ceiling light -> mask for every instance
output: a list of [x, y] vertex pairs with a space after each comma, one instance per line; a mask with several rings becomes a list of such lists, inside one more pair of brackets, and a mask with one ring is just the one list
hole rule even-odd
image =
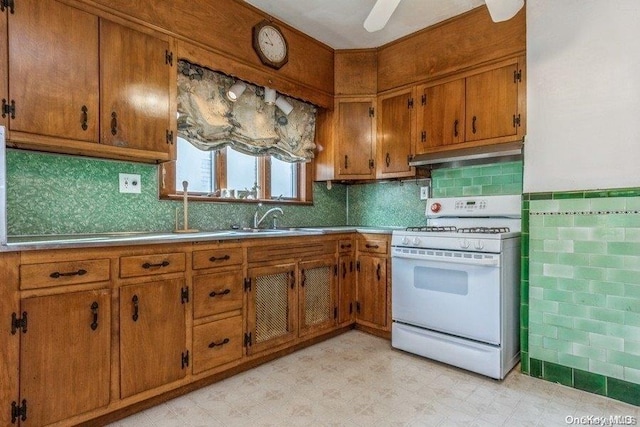
[[275, 105], [286, 115], [288, 116], [291, 112], [293, 110], [293, 106], [282, 97], [280, 95], [275, 101]]
[[491, 17], [494, 22], [500, 22], [508, 20], [514, 17], [523, 6], [524, 4], [524, 0], [485, 0], [486, 5], [489, 11]]
[[246, 89], [246, 87], [247, 87], [245, 83], [241, 81], [236, 81], [236, 83], [230, 87], [227, 93], [227, 97], [230, 101], [234, 102], [238, 101], [237, 100], [242, 94]]
[[267, 105], [274, 105], [276, 101], [276, 90], [265, 86], [264, 89], [264, 100]]

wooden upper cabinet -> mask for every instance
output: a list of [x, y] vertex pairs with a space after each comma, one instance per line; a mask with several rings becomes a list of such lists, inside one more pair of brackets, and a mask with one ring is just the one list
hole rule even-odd
[[20, 335], [20, 399], [28, 402], [28, 419], [19, 423], [23, 426], [39, 426], [48, 425], [107, 405], [110, 399], [111, 351], [111, 295], [109, 290], [98, 290], [22, 299], [21, 308], [28, 316], [28, 330]]
[[415, 114], [414, 89], [408, 89], [400, 92], [379, 96], [378, 101], [378, 138], [377, 159], [377, 178], [385, 178], [413, 176], [416, 171], [407, 164], [414, 152]]
[[[5, 103], [9, 101], [8, 90], [8, 62], [7, 64], [8, 55], [7, 51], [8, 47], [7, 43], [0, 42], [0, 102], [4, 101]], [[3, 38], [7, 37], [7, 13], [0, 13], [0, 34]], [[0, 126], [7, 126], [8, 120], [8, 115], [0, 113]]]
[[465, 79], [458, 79], [447, 83], [419, 88], [420, 102], [422, 114], [419, 115], [419, 123], [420, 134], [417, 139], [416, 154], [422, 154], [434, 148], [465, 142]]
[[101, 93], [101, 143], [113, 146], [168, 153], [173, 140], [170, 130], [171, 84], [176, 85], [174, 61], [167, 36], [161, 38], [120, 25], [107, 20], [100, 20]]
[[375, 177], [374, 145], [375, 141], [375, 103], [374, 98], [358, 98], [356, 99], [340, 99], [336, 100], [337, 121], [335, 135], [337, 142], [337, 149], [334, 157], [336, 172], [336, 178], [347, 179], [370, 179]]
[[466, 78], [466, 141], [472, 141], [516, 135], [518, 130], [518, 91], [519, 73], [518, 64], [513, 64], [471, 76]]
[[186, 353], [186, 329], [185, 306], [182, 302], [181, 293], [185, 281], [181, 279], [174, 279], [124, 286], [120, 290], [120, 397], [123, 398], [184, 378], [188, 364], [183, 361], [183, 357]]
[[9, 102], [15, 102], [15, 114], [9, 121], [9, 131], [82, 141], [98, 142], [98, 98], [99, 94], [98, 35], [98, 17], [53, 0], [22, 0], [15, 5], [15, 13], [8, 15], [9, 75]]
[[518, 57], [462, 74], [458, 78], [441, 80], [419, 86], [418, 91], [420, 95], [420, 110], [418, 114], [418, 129], [416, 141], [416, 154], [441, 151], [457, 148], [467, 148], [522, 140], [525, 132], [525, 114], [526, 102], [524, 90], [523, 73], [524, 58]]

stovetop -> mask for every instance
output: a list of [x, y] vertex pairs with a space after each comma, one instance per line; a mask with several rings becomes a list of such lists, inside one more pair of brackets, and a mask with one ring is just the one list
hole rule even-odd
[[510, 233], [510, 227], [483, 227], [479, 226], [475, 227], [463, 227], [459, 228], [455, 226], [418, 226], [414, 227], [407, 227], [405, 231], [421, 233], [442, 233], [446, 232], [450, 233], [485, 234], [497, 234]]

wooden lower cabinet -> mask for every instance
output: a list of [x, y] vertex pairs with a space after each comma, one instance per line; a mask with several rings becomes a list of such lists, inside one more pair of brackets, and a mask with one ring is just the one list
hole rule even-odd
[[243, 355], [244, 344], [243, 341], [243, 320], [241, 315], [202, 324], [194, 327], [193, 340], [193, 373], [198, 374], [202, 372], [225, 364], [240, 359]]
[[354, 255], [350, 253], [346, 254], [342, 254], [339, 256], [338, 267], [338, 289], [339, 297], [338, 320], [339, 324], [355, 321], [355, 294], [356, 264]]
[[338, 312], [335, 291], [335, 279], [337, 275], [337, 267], [334, 261], [335, 257], [331, 256], [320, 260], [299, 262], [300, 285], [298, 293], [299, 303], [299, 336], [304, 335], [333, 327], [336, 323]]
[[296, 284], [296, 263], [289, 263], [280, 265], [250, 268], [248, 272], [249, 285], [247, 307], [247, 319], [248, 339], [247, 354], [253, 354], [292, 340], [297, 337], [296, 309], [297, 305]]
[[182, 291], [185, 285], [183, 279], [171, 279], [124, 286], [120, 289], [120, 397], [124, 398], [180, 379], [185, 377], [188, 364], [183, 358], [187, 357], [186, 342], [185, 306], [183, 302]]
[[110, 400], [110, 376], [111, 360], [110, 355], [111, 333], [111, 291], [104, 289], [28, 298], [21, 300], [21, 316], [28, 318], [28, 327], [17, 332], [20, 336], [20, 405], [28, 408], [26, 420], [19, 422], [23, 426], [43, 426], [108, 405]]
[[358, 259], [357, 300], [356, 306], [357, 316], [357, 322], [383, 328], [387, 326], [387, 278], [387, 258], [373, 255], [364, 255], [360, 254]]

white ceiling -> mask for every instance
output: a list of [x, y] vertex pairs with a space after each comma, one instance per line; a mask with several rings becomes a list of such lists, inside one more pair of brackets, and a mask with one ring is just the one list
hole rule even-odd
[[376, 0], [244, 0], [259, 9], [335, 49], [371, 48], [380, 46], [414, 32], [470, 10], [484, 4], [484, 0], [402, 0], [384, 29], [373, 33], [367, 32], [362, 25]]

